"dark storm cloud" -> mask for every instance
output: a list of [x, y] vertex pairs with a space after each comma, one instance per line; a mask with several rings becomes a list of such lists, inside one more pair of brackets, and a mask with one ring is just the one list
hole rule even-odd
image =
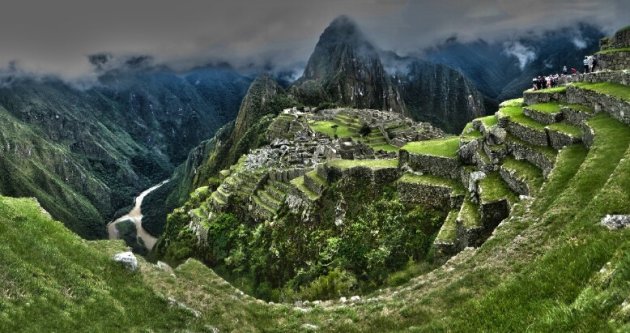
[[321, 1], [275, 0], [262, 1], [228, 0], [211, 1], [191, 0], [174, 1], [158, 0], [112, 0], [108, 1], [74, 0], [41, 1], [29, 0], [4, 0], [0, 9], [0, 67], [7, 67], [10, 62], [15, 60], [21, 69], [32, 72], [58, 73], [68, 77], [78, 76], [89, 72], [90, 67], [85, 55], [106, 51], [115, 54], [151, 54], [159, 61], [181, 66], [186, 66], [219, 59], [238, 64], [253, 62], [287, 66], [306, 61], [320, 33], [334, 17], [344, 13], [352, 16], [379, 46], [404, 52], [413, 52], [454, 34], [460, 39], [493, 38], [507, 36], [531, 29], [540, 30], [569, 24], [578, 20], [594, 23], [612, 29], [628, 23], [623, 16], [630, 12], [630, 0], [595, 1], [591, 0], [560, 1], [554, 0], [483, 1], [325, 0]]

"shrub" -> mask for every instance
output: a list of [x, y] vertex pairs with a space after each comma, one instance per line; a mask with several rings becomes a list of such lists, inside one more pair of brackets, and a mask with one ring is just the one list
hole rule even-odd
[[336, 298], [343, 295], [347, 295], [356, 287], [357, 281], [355, 276], [351, 273], [345, 270], [338, 268], [336, 268], [326, 274], [319, 277], [308, 285], [300, 289], [300, 295], [304, 299], [311, 300]]

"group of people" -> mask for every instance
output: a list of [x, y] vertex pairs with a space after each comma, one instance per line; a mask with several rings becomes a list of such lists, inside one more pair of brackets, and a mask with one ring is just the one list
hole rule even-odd
[[533, 90], [537, 90], [541, 89], [552, 88], [558, 86], [560, 75], [558, 74], [551, 74], [553, 75], [533, 77]]
[[[575, 68], [571, 68], [569, 73], [567, 66], [563, 66], [562, 70], [562, 74], [550, 74], [552, 75], [534, 77], [532, 81], [533, 83], [533, 90], [537, 90], [542, 89], [551, 88], [555, 87], [559, 85], [560, 80], [563, 76], [579, 74], [579, 73]], [[594, 54], [589, 56], [585, 56], [583, 61], [584, 69], [584, 73], [589, 73], [594, 72], [597, 67], [598, 63], [597, 57]]]

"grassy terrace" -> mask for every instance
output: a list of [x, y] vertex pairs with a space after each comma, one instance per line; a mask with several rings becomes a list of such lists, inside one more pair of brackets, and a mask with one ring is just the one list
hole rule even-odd
[[553, 114], [555, 113], [559, 113], [561, 112], [561, 108], [560, 104], [556, 103], [542, 103], [540, 104], [536, 104], [528, 106], [527, 108], [533, 110], [543, 113]]
[[419, 154], [428, 155], [451, 158], [455, 158], [457, 155], [457, 151], [459, 148], [459, 137], [450, 137], [446, 138], [413, 142], [408, 143], [401, 148], [407, 151], [412, 154]]
[[485, 127], [485, 128], [489, 128], [496, 125], [498, 122], [498, 120], [496, 116], [492, 115], [476, 119], [480, 121], [481, 121]]
[[517, 160], [513, 158], [508, 158], [503, 161], [502, 168], [515, 173], [520, 179], [524, 180], [527, 184], [531, 185], [531, 188], [536, 189], [541, 187], [544, 179], [541, 170], [532, 164], [526, 161], [521, 160]]
[[501, 118], [508, 117], [512, 121], [526, 127], [540, 131], [544, 131], [545, 125], [538, 122], [528, 117], [523, 113], [523, 107], [509, 106], [511, 107], [504, 107], [498, 110], [497, 116]]
[[354, 129], [338, 122], [332, 121], [313, 121], [308, 123], [313, 131], [321, 133], [326, 135], [332, 138], [336, 135], [341, 138], [357, 137], [359, 136], [358, 132]]
[[479, 131], [474, 129], [473, 126], [472, 122], [469, 122], [462, 131], [460, 137], [464, 139], [468, 139], [472, 140], [480, 138], [483, 136]]
[[290, 181], [291, 184], [307, 195], [310, 200], [316, 200], [319, 196], [314, 192], [307, 188], [304, 183], [304, 177], [298, 177]]
[[336, 160], [332, 160], [326, 163], [331, 167], [333, 167], [344, 170], [345, 169], [349, 169], [355, 167], [367, 167], [371, 169], [375, 169], [398, 168], [398, 159], [388, 159], [366, 160], [350, 160], [338, 159]]
[[630, 47], [625, 47], [627, 48], [622, 48], [610, 49], [602, 50], [595, 53], [597, 54], [608, 54], [620, 52], [630, 52]]
[[581, 82], [572, 84], [576, 87], [582, 89], [594, 91], [598, 93], [618, 98], [626, 101], [630, 101], [630, 87], [625, 85], [613, 83], [606, 82], [596, 83], [586, 83]]
[[563, 105], [563, 107], [566, 107], [580, 112], [592, 114], [595, 111], [591, 108], [580, 104], [569, 104], [567, 105]]
[[507, 141], [515, 143], [520, 145], [525, 146], [544, 155], [548, 158], [550, 159], [554, 159], [557, 155], [557, 151], [551, 147], [545, 146], [546, 147], [540, 146], [536, 146], [522, 140], [514, 135], [508, 134], [506, 140]]
[[409, 183], [428, 185], [447, 187], [451, 188], [455, 194], [463, 194], [465, 191], [462, 184], [457, 181], [451, 179], [439, 177], [431, 175], [418, 175], [406, 173], [399, 180], [400, 182]]
[[458, 210], [451, 210], [444, 221], [435, 239], [436, 243], [437, 242], [451, 243], [455, 241], [457, 237], [457, 222]]
[[517, 106], [523, 106], [524, 102], [524, 99], [522, 98], [518, 98], [514, 99], [508, 100], [502, 102], [499, 106], [502, 107]]
[[472, 202], [469, 196], [466, 196], [465, 200], [463, 201], [462, 206], [459, 213], [458, 218], [462, 221], [464, 228], [469, 229], [481, 226], [479, 211], [478, 205]]
[[327, 181], [318, 175], [316, 170], [314, 170], [309, 172], [304, 176], [308, 177], [314, 181], [318, 184], [322, 186], [327, 186]]
[[563, 122], [559, 122], [561, 123], [555, 123], [547, 126], [548, 129], [555, 131], [568, 134], [574, 137], [579, 137], [582, 135], [582, 131], [580, 127], [570, 124]]
[[479, 185], [481, 189], [480, 197], [481, 201], [485, 203], [497, 201], [502, 199], [506, 199], [511, 202], [515, 202], [517, 198], [516, 196], [502, 179], [498, 172], [493, 172], [488, 174], [485, 178], [479, 181]]

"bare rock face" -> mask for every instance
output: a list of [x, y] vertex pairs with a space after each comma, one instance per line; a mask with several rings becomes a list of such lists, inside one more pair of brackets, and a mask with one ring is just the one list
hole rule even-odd
[[606, 215], [600, 222], [600, 224], [606, 227], [611, 230], [615, 230], [629, 227], [630, 225], [630, 215]]
[[126, 251], [128, 252], [121, 252], [114, 255], [113, 260], [122, 264], [126, 268], [130, 271], [136, 271], [138, 268], [138, 264], [137, 259], [134, 254], [130, 251]]

